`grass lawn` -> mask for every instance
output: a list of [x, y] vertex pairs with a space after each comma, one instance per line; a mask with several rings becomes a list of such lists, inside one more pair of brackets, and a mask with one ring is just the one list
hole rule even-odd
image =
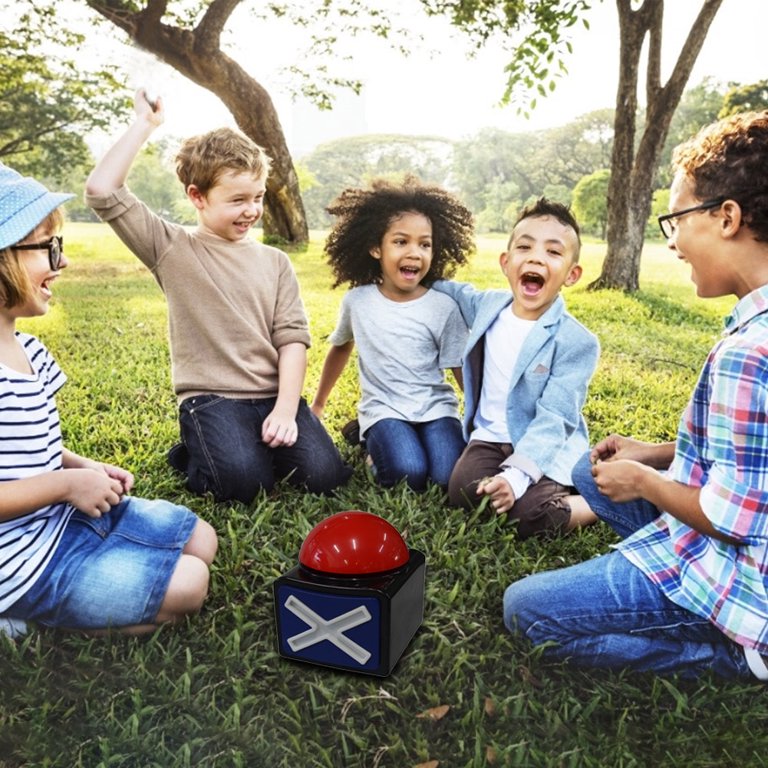
[[[170, 384], [164, 299], [147, 271], [126, 252], [104, 225], [69, 224], [65, 233], [71, 265], [55, 285], [56, 302], [47, 317], [23, 322], [21, 327], [42, 337], [71, 379], [58, 396], [66, 443], [72, 450], [129, 467], [137, 477], [136, 495], [169, 498], [189, 505], [216, 527], [221, 541], [209, 599], [201, 616], [147, 638], [92, 638], [35, 630], [16, 643], [0, 637], [0, 767], [74, 766], [305, 768], [388, 768], [490, 766], [756, 766], [768, 763], [764, 730], [768, 709], [761, 686], [725, 683], [711, 676], [696, 682], [642, 675], [584, 672], [542, 662], [526, 644], [504, 633], [500, 603], [506, 584], [526, 574], [578, 562], [607, 550], [614, 536], [600, 525], [555, 542], [517, 541], [514, 527], [484, 511], [470, 516], [449, 508], [436, 488], [420, 496], [400, 487], [386, 492], [372, 484], [358, 455], [343, 447], [357, 468], [351, 483], [334, 498], [318, 498], [283, 487], [251, 504], [218, 504], [190, 495], [165, 463], [165, 451], [177, 437], [176, 408]], [[276, 655], [271, 584], [296, 563], [304, 535], [325, 516], [346, 509], [365, 509], [388, 518], [427, 559], [425, 623], [388, 679], [371, 678], [288, 662]], [[717, 337], [732, 300], [696, 300], [687, 270], [662, 244], [648, 245], [639, 294], [585, 291], [598, 272], [605, 246], [588, 243], [584, 250], [585, 278], [565, 294], [570, 310], [599, 336], [603, 351], [586, 410], [593, 441], [614, 430], [651, 440], [669, 440], [708, 348]], [[314, 339], [305, 394], [311, 398], [344, 289], [330, 290], [330, 276], [321, 256], [322, 233], [317, 233], [307, 251], [292, 255], [310, 317]], [[470, 266], [457, 276], [483, 287], [503, 286], [496, 260], [504, 240], [483, 238]], [[327, 408], [327, 425], [339, 442], [339, 427], [354, 415], [357, 393], [354, 366], [348, 367]]]

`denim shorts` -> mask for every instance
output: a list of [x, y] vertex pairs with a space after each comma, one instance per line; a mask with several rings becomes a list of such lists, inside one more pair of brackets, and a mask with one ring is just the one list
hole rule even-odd
[[49, 563], [33, 587], [8, 609], [7, 614], [51, 627], [90, 629], [153, 624], [166, 593], [172, 575], [183, 549], [190, 537], [198, 519], [190, 509], [164, 501], [127, 497], [100, 518], [92, 518], [79, 511], [74, 512]]

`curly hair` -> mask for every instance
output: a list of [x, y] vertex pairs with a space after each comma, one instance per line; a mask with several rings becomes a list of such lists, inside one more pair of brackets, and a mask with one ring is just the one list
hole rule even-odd
[[337, 218], [327, 238], [324, 249], [335, 278], [334, 288], [346, 282], [352, 287], [380, 282], [381, 276], [380, 262], [371, 256], [371, 250], [380, 245], [392, 221], [405, 213], [418, 213], [427, 218], [432, 226], [432, 260], [430, 268], [422, 281], [427, 286], [438, 279], [452, 275], [457, 267], [467, 262], [467, 255], [475, 250], [473, 217], [471, 211], [450, 193], [440, 187], [423, 185], [416, 177], [407, 176], [400, 185], [383, 179], [374, 180], [369, 189], [347, 188], [325, 209]]
[[703, 201], [732, 199], [739, 203], [745, 222], [759, 242], [768, 242], [768, 178], [765, 173], [768, 162], [768, 109], [767, 111], [740, 113], [723, 119], [705, 127], [691, 139], [675, 149], [673, 156], [673, 167], [691, 180], [695, 197]]
[[271, 160], [262, 147], [243, 134], [230, 128], [218, 128], [205, 134], [188, 138], [182, 144], [176, 156], [176, 173], [185, 190], [193, 183], [204, 196], [216, 183], [223, 172], [229, 170], [240, 172], [247, 172], [259, 177], [268, 175]]

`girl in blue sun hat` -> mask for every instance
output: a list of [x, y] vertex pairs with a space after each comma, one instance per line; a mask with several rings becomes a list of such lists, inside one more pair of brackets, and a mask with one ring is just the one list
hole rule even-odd
[[55, 395], [67, 379], [48, 350], [37, 338], [16, 330], [16, 319], [44, 315], [48, 309], [54, 282], [68, 264], [59, 232], [64, 221], [60, 206], [74, 195], [50, 192], [42, 184], [0, 163], [0, 484], [0, 631], [12, 637], [25, 633], [28, 620], [49, 627], [86, 630], [114, 629], [134, 634], [150, 630], [199, 610], [207, 594], [210, 566], [218, 546], [214, 529], [186, 508], [160, 500], [152, 501], [130, 497], [134, 476], [125, 469], [79, 456], [63, 446]]

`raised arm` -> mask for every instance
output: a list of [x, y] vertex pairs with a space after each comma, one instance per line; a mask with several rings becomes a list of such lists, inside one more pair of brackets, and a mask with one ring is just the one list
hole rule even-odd
[[164, 120], [164, 111], [162, 99], [158, 98], [153, 107], [147, 98], [144, 90], [139, 88], [134, 97], [134, 110], [136, 114], [134, 121], [97, 163], [86, 181], [86, 194], [100, 196], [105, 196], [120, 188], [124, 184], [133, 161], [143, 145], [152, 133]]
[[339, 377], [343, 371], [351, 355], [354, 345], [354, 341], [349, 341], [344, 344], [331, 346], [324, 362], [317, 391], [311, 406], [311, 410], [318, 418], [322, 418], [323, 412], [328, 398]]

